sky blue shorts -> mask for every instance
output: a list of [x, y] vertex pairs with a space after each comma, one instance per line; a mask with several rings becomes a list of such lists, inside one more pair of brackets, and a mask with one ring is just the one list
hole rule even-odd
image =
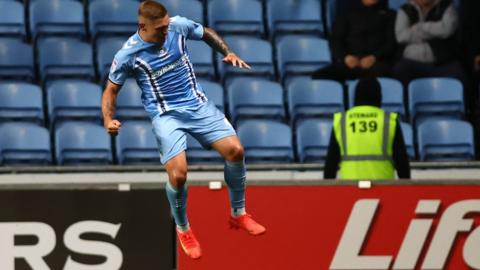
[[156, 116], [152, 119], [153, 131], [156, 137], [160, 154], [162, 164], [164, 164], [169, 160], [187, 149], [186, 142], [186, 132], [194, 137], [204, 146], [209, 146], [213, 143], [225, 137], [236, 135], [235, 130], [222, 112], [218, 110], [212, 101], [209, 101], [196, 108], [187, 108], [179, 110], [172, 110]]

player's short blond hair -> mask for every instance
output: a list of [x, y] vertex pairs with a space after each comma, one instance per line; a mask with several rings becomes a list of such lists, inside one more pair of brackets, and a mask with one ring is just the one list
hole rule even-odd
[[167, 11], [165, 7], [161, 4], [158, 2], [150, 0], [148, 0], [141, 3], [138, 10], [138, 15], [141, 17], [151, 20], [161, 19], [167, 15]]

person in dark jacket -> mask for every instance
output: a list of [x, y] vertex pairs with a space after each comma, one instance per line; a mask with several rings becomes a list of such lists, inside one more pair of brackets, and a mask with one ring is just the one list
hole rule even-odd
[[451, 77], [456, 78], [464, 82], [464, 76], [461, 65], [457, 57], [457, 47], [458, 47], [456, 35], [458, 27], [458, 15], [452, 0], [410, 0], [398, 10], [395, 25], [395, 34], [399, 47], [400, 60], [395, 65], [393, 71], [393, 76], [402, 82], [406, 88], [409, 82], [414, 79], [424, 77]]
[[335, 113], [334, 120], [324, 171], [324, 179], [337, 179], [337, 170], [340, 169], [340, 179], [349, 180], [377, 180], [394, 179], [395, 169], [399, 178], [410, 178], [410, 167], [402, 132], [397, 113], [389, 113], [380, 109], [382, 97], [380, 85], [377, 79], [372, 77], [359, 79], [356, 89], [354, 101], [355, 106], [344, 113]]
[[366, 76], [376, 76], [374, 77], [387, 76], [390, 74], [391, 61], [395, 50], [394, 24], [395, 18], [395, 13], [387, 8], [377, 0], [361, 0], [362, 5], [359, 8], [348, 11], [345, 15], [339, 15], [335, 21], [333, 27], [330, 40], [330, 46], [334, 62], [330, 65], [316, 71], [311, 75], [315, 79], [330, 79], [340, 81], [355, 79]]

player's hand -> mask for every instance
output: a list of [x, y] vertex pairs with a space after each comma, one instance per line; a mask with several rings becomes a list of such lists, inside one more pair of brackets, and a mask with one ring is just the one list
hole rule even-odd
[[351, 55], [346, 55], [345, 59], [344, 57], [344, 62], [347, 67], [351, 69], [357, 68], [360, 64], [360, 61], [358, 57]]
[[240, 58], [234, 53], [229, 53], [223, 58], [223, 62], [226, 63], [231, 63], [233, 66], [241, 68], [251, 69], [251, 67], [247, 64]]
[[373, 55], [369, 55], [365, 57], [363, 57], [360, 61], [360, 65], [362, 69], [369, 69], [374, 65], [376, 61], [376, 57]]
[[115, 119], [109, 121], [106, 121], [104, 124], [105, 128], [107, 131], [111, 136], [115, 136], [117, 135], [119, 131], [121, 126], [121, 122]]

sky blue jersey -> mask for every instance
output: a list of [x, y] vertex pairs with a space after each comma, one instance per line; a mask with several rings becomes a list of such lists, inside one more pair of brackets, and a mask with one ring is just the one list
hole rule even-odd
[[143, 41], [137, 32], [129, 38], [115, 56], [110, 70], [109, 81], [122, 86], [128, 76], [134, 77], [142, 91], [142, 101], [145, 108], [152, 118], [167, 111], [189, 107], [196, 107], [208, 101], [194, 74], [193, 66], [189, 59], [189, 54], [186, 47], [186, 39], [200, 40], [203, 36], [204, 30], [202, 25], [180, 16], [170, 17], [170, 23], [165, 43], [161, 46], [157, 44]]

